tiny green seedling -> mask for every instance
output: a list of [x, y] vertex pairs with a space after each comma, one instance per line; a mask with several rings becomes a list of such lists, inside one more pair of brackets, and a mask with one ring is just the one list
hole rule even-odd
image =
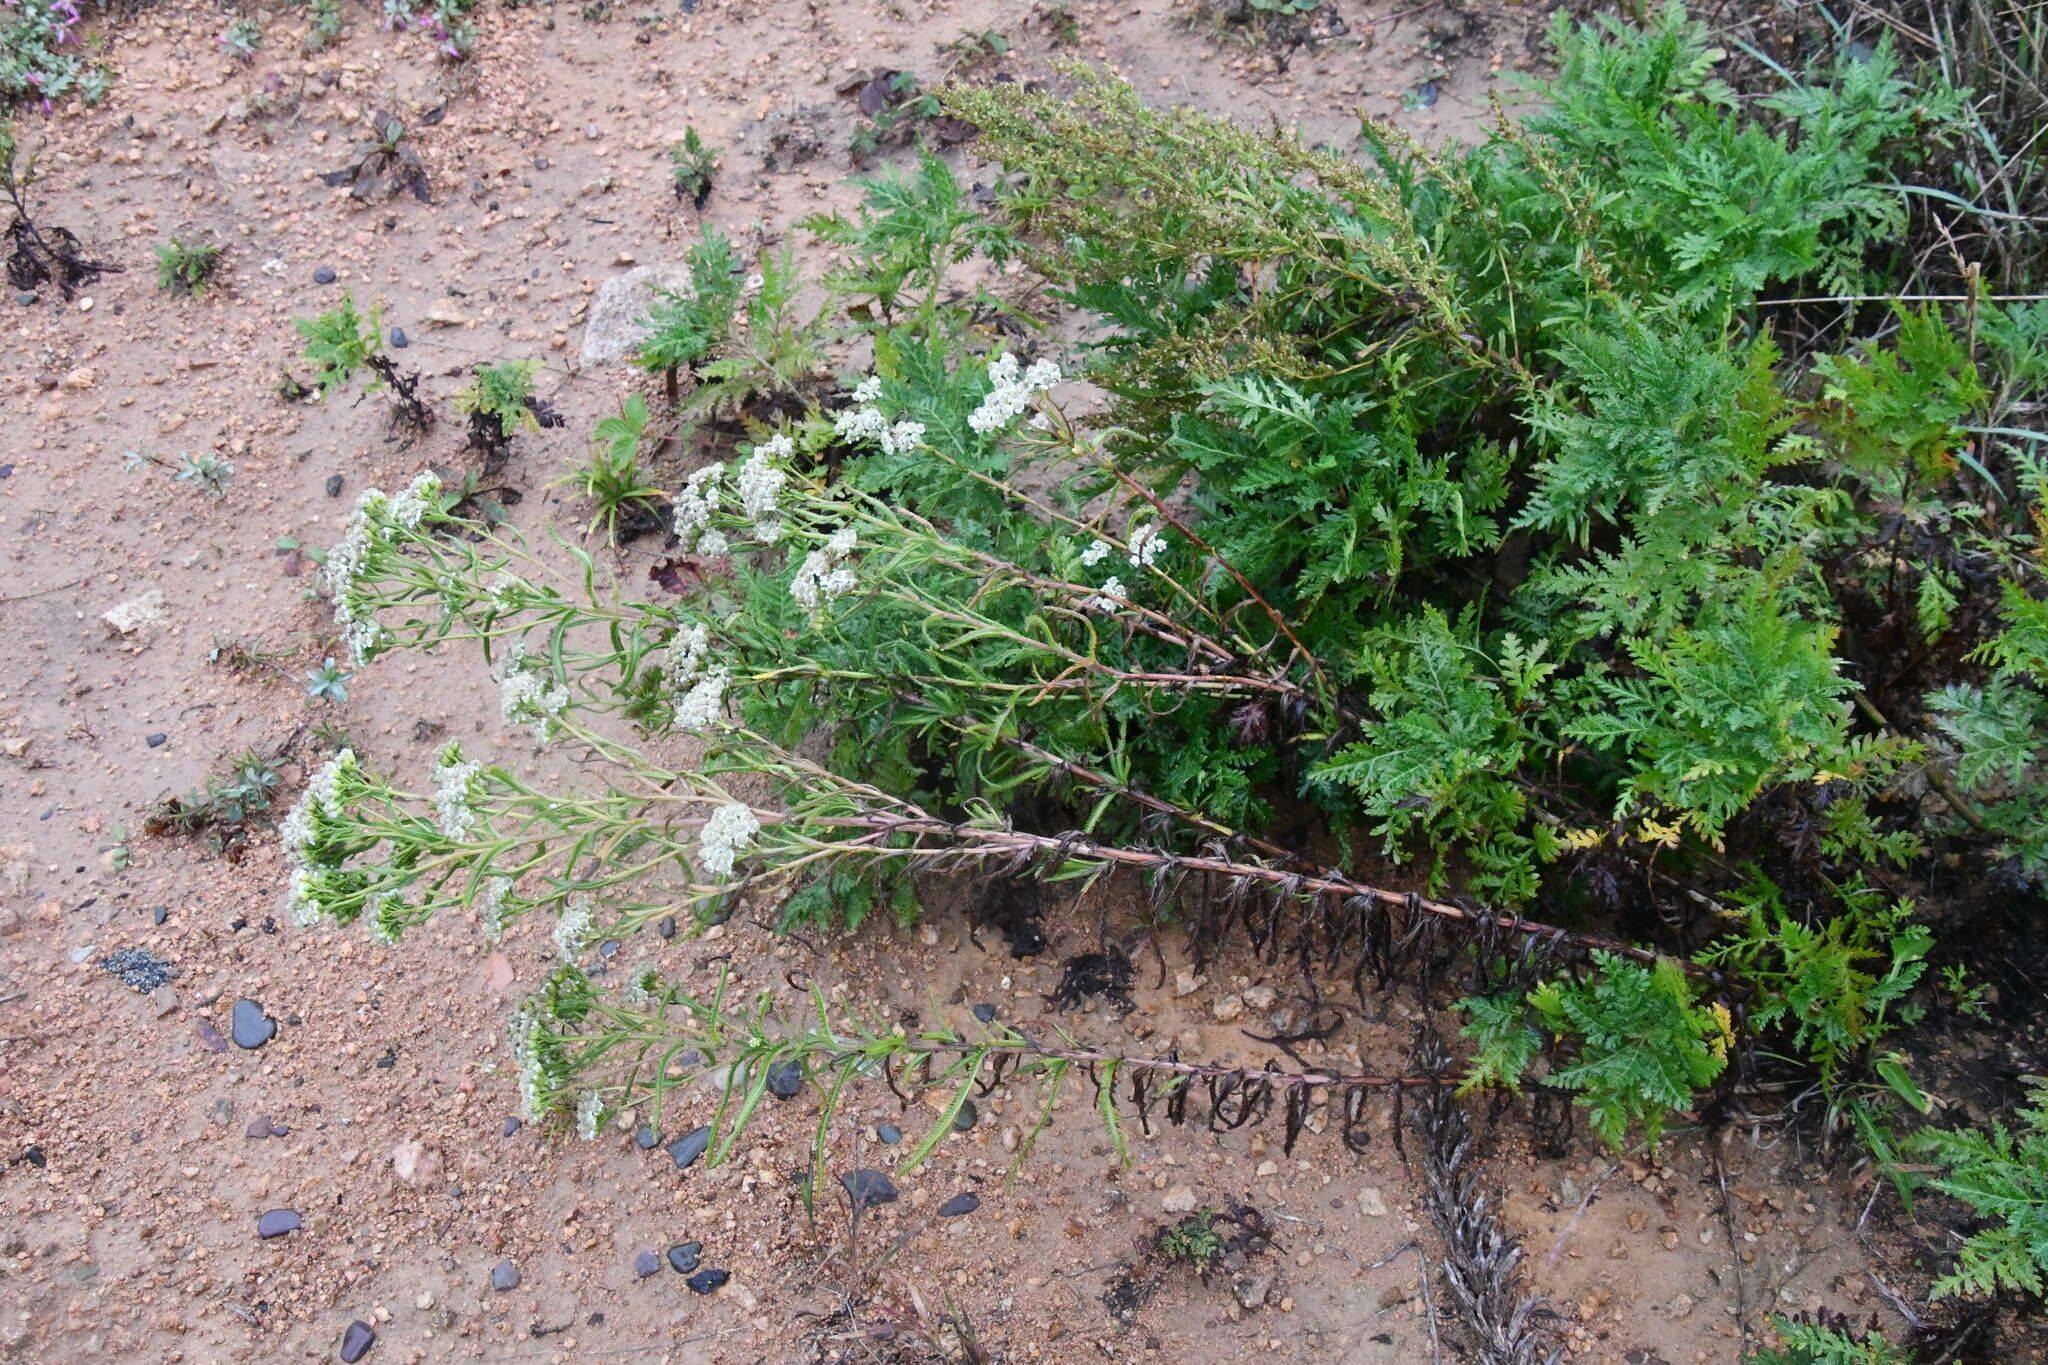
[[156, 248], [159, 287], [167, 293], [196, 297], [203, 295], [223, 254], [223, 248], [217, 245], [187, 243], [175, 237], [167, 244]]
[[235, 471], [233, 463], [207, 452], [197, 454], [181, 453], [176, 464], [163, 457], [131, 449], [124, 453], [125, 469], [131, 473], [145, 467], [154, 467], [171, 471], [174, 480], [200, 489], [215, 499], [224, 496]]
[[711, 193], [718, 152], [705, 144], [693, 126], [686, 129], [684, 139], [670, 148], [673, 188], [678, 199], [689, 201], [698, 212], [703, 209]]
[[341, 670], [330, 655], [319, 668], [307, 672], [307, 695], [312, 699], [343, 703], [349, 699], [346, 684], [352, 675]]

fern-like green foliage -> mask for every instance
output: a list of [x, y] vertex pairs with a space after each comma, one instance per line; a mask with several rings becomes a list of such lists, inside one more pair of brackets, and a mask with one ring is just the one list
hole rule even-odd
[[379, 310], [373, 308], [367, 317], [358, 311], [350, 291], [345, 291], [340, 306], [309, 319], [295, 319], [293, 325], [305, 342], [303, 354], [316, 368], [313, 384], [323, 399], [350, 382], [353, 376], [368, 366], [371, 357], [381, 354], [381, 323]]
[[1897, 1008], [1926, 971], [1925, 956], [1935, 942], [1929, 930], [1913, 921], [1910, 901], [1885, 902], [1868, 893], [1849, 897], [1843, 911], [1821, 924], [1807, 924], [1786, 910], [1774, 888], [1759, 884], [1748, 896], [1747, 918], [1740, 932], [1702, 954], [1702, 960], [1726, 967], [1757, 989], [1748, 1011], [1748, 1023], [1759, 1030], [1782, 1026], [1790, 1031], [1794, 1044], [1817, 1065], [1824, 1086], [1832, 1090], [1850, 1065], [1891, 1029]]
[[706, 228], [699, 241], [691, 246], [684, 257], [689, 279], [684, 288], [658, 291], [660, 300], [644, 320], [648, 333], [633, 353], [635, 364], [652, 373], [686, 370], [712, 354], [729, 333], [732, 315], [744, 284], [730, 240], [714, 229]]
[[1911, 1365], [1913, 1355], [1889, 1343], [1877, 1331], [1856, 1332], [1845, 1325], [1800, 1321], [1773, 1314], [1772, 1325], [1783, 1343], [1779, 1348], [1762, 1350], [1746, 1357], [1746, 1365]]
[[1594, 953], [1596, 971], [1584, 980], [1556, 979], [1538, 986], [1519, 1002], [1481, 997], [1460, 1002], [1473, 1020], [1464, 1031], [1478, 1045], [1465, 1088], [1491, 1084], [1519, 1085], [1547, 1038], [1562, 1048], [1561, 1063], [1541, 1080], [1546, 1086], [1574, 1093], [1574, 1103], [1586, 1108], [1594, 1131], [1618, 1150], [1634, 1125], [1654, 1148], [1670, 1112], [1690, 1107], [1695, 1090], [1713, 1083], [1725, 1068], [1733, 1037], [1729, 1012], [1717, 1004], [1699, 1005], [1683, 968], [1666, 958], [1649, 967], [1610, 953]]
[[1932, 1187], [1969, 1205], [1989, 1225], [1967, 1237], [1959, 1249], [1955, 1269], [1934, 1284], [1934, 1297], [2013, 1290], [2040, 1296], [2048, 1284], [2048, 1137], [2048, 1085], [2035, 1089], [2031, 1104], [2019, 1109], [2013, 1129], [1995, 1120], [1987, 1131], [1925, 1127], [1907, 1140], [1906, 1151], [1936, 1164], [1941, 1172], [1927, 1180]]
[[470, 384], [456, 396], [456, 409], [466, 415], [481, 414], [497, 426], [502, 437], [508, 439], [522, 431], [539, 429], [539, 418], [526, 403], [534, 391], [534, 379], [540, 368], [538, 359], [524, 359], [479, 367]]

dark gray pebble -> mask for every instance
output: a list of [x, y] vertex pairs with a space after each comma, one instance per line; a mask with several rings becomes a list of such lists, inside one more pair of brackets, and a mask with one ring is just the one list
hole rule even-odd
[[788, 1059], [769, 1066], [766, 1076], [766, 1086], [769, 1093], [780, 1099], [788, 1100], [795, 1097], [802, 1087], [803, 1069], [800, 1060]]
[[390, 343], [393, 348], [402, 349], [409, 347], [409, 337], [403, 328], [394, 326], [390, 331]]
[[245, 1137], [252, 1139], [264, 1139], [284, 1137], [290, 1133], [288, 1127], [276, 1123], [267, 1116], [260, 1116], [249, 1124], [245, 1130]]
[[521, 1282], [520, 1272], [514, 1262], [508, 1259], [500, 1262], [492, 1269], [490, 1279], [493, 1290], [497, 1292], [508, 1292], [517, 1288]]
[[988, 1023], [994, 1020], [997, 1011], [994, 1005], [986, 1003], [980, 1003], [972, 1006], [972, 1013], [976, 1020], [983, 1023]]
[[724, 1269], [706, 1269], [688, 1277], [686, 1283], [693, 1292], [702, 1295], [710, 1294], [728, 1282], [731, 1274]]
[[259, 1217], [257, 1228], [259, 1239], [267, 1240], [285, 1235], [301, 1228], [302, 1220], [298, 1212], [288, 1209], [268, 1211]]
[[224, 1053], [228, 1046], [228, 1041], [210, 1021], [202, 1019], [197, 1021], [196, 1028], [201, 1044], [207, 1051], [215, 1053]]
[[659, 1133], [650, 1125], [640, 1125], [635, 1134], [635, 1141], [640, 1150], [650, 1150], [660, 1144]]
[[941, 1205], [937, 1211], [937, 1216], [945, 1218], [960, 1217], [976, 1211], [980, 1206], [980, 1200], [976, 1193], [969, 1191], [954, 1196]]
[[359, 1319], [350, 1323], [344, 1334], [339, 1351], [339, 1359], [351, 1365], [362, 1360], [376, 1342], [376, 1331]]
[[153, 748], [161, 747], [166, 743], [168, 738], [167, 733], [161, 732], [156, 732], [146, 736], [146, 743], [148, 747]]
[[954, 1132], [964, 1132], [973, 1128], [978, 1120], [978, 1108], [971, 1099], [963, 1102], [953, 1124]]
[[666, 1149], [679, 1170], [687, 1169], [699, 1159], [707, 1149], [710, 1141], [711, 1131], [708, 1126], [702, 1126], [686, 1134], [675, 1142], [668, 1145]]
[[635, 1276], [643, 1279], [658, 1273], [662, 1263], [661, 1259], [653, 1250], [643, 1250], [636, 1255], [633, 1264]]
[[169, 911], [167, 906], [159, 906], [152, 909], [151, 914], [153, 925], [162, 926], [168, 919]]
[[870, 1169], [857, 1169], [840, 1176], [840, 1182], [857, 1208], [870, 1208], [897, 1202], [898, 1192], [892, 1181], [882, 1172]]
[[316, 269], [313, 273], [313, 279], [316, 284], [323, 285], [332, 284], [337, 278], [335, 273], [331, 268], [323, 266]]
[[502, 1136], [507, 1137], [515, 1135], [521, 1128], [521, 1120], [515, 1117], [507, 1117], [504, 1121], [502, 1128]]
[[615, 957], [621, 945], [615, 940], [607, 940], [600, 943], [598, 950], [600, 957], [607, 960]]
[[244, 998], [237, 1001], [232, 1009], [231, 1036], [235, 1044], [245, 1049], [260, 1048], [273, 1038], [277, 1029], [277, 1023], [263, 1012], [262, 1007], [252, 1000]]
[[344, 485], [344, 475], [336, 473], [329, 476], [325, 482], [325, 493], [330, 498], [340, 496]]
[[677, 930], [677, 923], [674, 916], [665, 916], [659, 923], [658, 928], [659, 936], [665, 940], [673, 939]]
[[900, 1143], [904, 1137], [900, 1128], [892, 1124], [884, 1123], [877, 1125], [876, 1135], [881, 1142], [893, 1145]]
[[696, 1270], [700, 1263], [702, 1247], [701, 1243], [693, 1241], [672, 1246], [667, 1250], [666, 1259], [670, 1267], [678, 1273], [687, 1276]]

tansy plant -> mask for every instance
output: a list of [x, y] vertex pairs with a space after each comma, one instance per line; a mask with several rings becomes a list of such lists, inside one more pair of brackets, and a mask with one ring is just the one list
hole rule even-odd
[[[506, 721], [590, 755], [607, 776], [597, 792], [543, 790], [504, 767], [450, 751], [417, 794], [349, 757], [310, 788], [293, 845], [299, 910], [391, 937], [457, 907], [495, 927], [535, 910], [556, 920], [565, 958], [520, 1035], [533, 1110], [604, 1117], [671, 1092], [692, 1050], [735, 1123], [774, 1065], [795, 1061], [830, 1088], [914, 1058], [963, 1088], [1015, 1056], [1049, 1067], [1065, 1042], [891, 1036], [854, 1026], [829, 999], [806, 1026], [641, 978], [622, 988], [583, 973], [582, 950], [670, 918], [701, 925], [745, 903], [788, 926], [914, 915], [919, 874], [1027, 875], [1082, 891], [1110, 874], [1136, 878], [1204, 954], [1232, 933], [1363, 985], [1460, 952], [1469, 1058], [1444, 1080], [1566, 1093], [1611, 1143], [1659, 1128], [1727, 1075], [1739, 1020], [1774, 1031], [1836, 1087], [1859, 1083], [1918, 980], [1924, 940], [1860, 889], [1921, 875], [1927, 825], [1967, 829], [1975, 857], [2027, 857], [2040, 787], [2038, 466], [2001, 421], [2041, 392], [2048, 315], [1978, 299], [1966, 339], [1934, 308], [1834, 311], [1781, 346], [1766, 296], [1881, 291], [1905, 210], [1898, 184], [1963, 106], [1944, 86], [1915, 87], [1888, 46], [1746, 102], [1725, 96], [1705, 31], [1672, 9], [1636, 27], [1559, 28], [1560, 71], [1538, 113], [1442, 157], [1369, 124], [1364, 163], [1184, 111], [1148, 110], [1128, 88], [1076, 70], [1070, 96], [1006, 85], [948, 92], [1015, 188], [985, 216], [936, 159], [864, 182], [858, 214], [811, 223], [839, 257], [809, 318], [789, 256], [754, 263], [707, 232], [636, 358], [714, 422], [676, 442], [718, 456], [671, 487], [680, 597], [643, 600], [581, 551], [452, 520], [431, 475], [399, 495], [367, 494], [324, 574], [354, 667], [390, 648], [470, 643], [497, 674]], [[1027, 303], [1052, 292], [1084, 314], [1093, 409], [1073, 410]], [[1137, 1088], [1226, 1081], [1195, 1062], [1088, 1055], [1108, 1123]], [[606, 440], [624, 469], [588, 489], [651, 507], [637, 457], [649, 410], [630, 405]], [[1935, 692], [1951, 632], [1997, 615], [1991, 667]], [[1257, 1084], [1287, 1112], [1352, 1082], [1301, 1072]], [[1423, 863], [1400, 891], [1358, 872], [1365, 849]], [[311, 328], [330, 387], [358, 328]], [[1003, 299], [966, 285], [972, 257], [1023, 275]], [[1661, 948], [1582, 927], [1594, 912], [1657, 934], [1678, 925]], [[1729, 932], [1715, 971], [1676, 951]], [[689, 766], [653, 754], [684, 732], [705, 751]], [[828, 378], [848, 342], [872, 372]]]

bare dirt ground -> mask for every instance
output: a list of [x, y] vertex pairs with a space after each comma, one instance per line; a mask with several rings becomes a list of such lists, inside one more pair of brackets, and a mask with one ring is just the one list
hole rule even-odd
[[[999, 69], [1029, 79], [1066, 54], [1112, 65], [1152, 97], [1294, 126], [1337, 147], [1355, 146], [1355, 109], [1389, 116], [1425, 138], [1453, 137], [1486, 117], [1498, 74], [1527, 63], [1546, 16], [1526, 9], [1343, 7], [1347, 33], [1277, 57], [1152, 0], [1073, 8], [1073, 32], [1018, 3], [686, 3], [683, 8], [582, 17], [567, 8], [481, 11], [475, 60], [452, 68], [357, 7], [338, 46], [306, 55], [298, 11], [265, 15], [266, 45], [246, 66], [217, 44], [223, 13], [173, 2], [105, 26], [118, 79], [103, 107], [21, 118], [23, 142], [44, 143], [37, 213], [123, 268], [71, 298], [8, 299], [0, 376], [0, 661], [0, 1362], [332, 1359], [352, 1320], [375, 1327], [370, 1360], [722, 1362], [941, 1358], [958, 1340], [912, 1330], [957, 1312], [993, 1361], [1270, 1359], [1380, 1365], [1461, 1358], [1417, 1182], [1385, 1135], [1354, 1157], [1319, 1119], [1290, 1156], [1273, 1131], [1136, 1133], [1123, 1168], [1077, 1092], [1014, 1179], [1006, 1178], [1023, 1101], [998, 1094], [864, 1230], [869, 1257], [900, 1243], [874, 1305], [844, 1318], [844, 1216], [809, 1227], [790, 1187], [817, 1114], [808, 1094], [766, 1116], [732, 1165], [683, 1173], [621, 1129], [587, 1144], [507, 1123], [518, 1104], [502, 1036], [511, 1004], [544, 973], [553, 949], [532, 925], [493, 950], [472, 925], [441, 922], [388, 949], [355, 934], [295, 928], [280, 913], [281, 864], [267, 832], [234, 859], [141, 831], [151, 803], [197, 785], [240, 749], [281, 750], [327, 719], [387, 769], [422, 771], [435, 736], [526, 763], [474, 658], [393, 656], [352, 680], [345, 705], [309, 701], [299, 678], [331, 651], [305, 559], [277, 542], [331, 543], [361, 488], [397, 486], [430, 460], [463, 465], [458, 421], [413, 444], [387, 433], [378, 401], [285, 404], [273, 384], [297, 356], [289, 321], [355, 296], [380, 303], [442, 412], [474, 362], [532, 354], [568, 427], [521, 438], [504, 481], [526, 493], [517, 522], [578, 532], [580, 507], [548, 485], [635, 378], [618, 368], [578, 372], [582, 321], [600, 283], [628, 266], [675, 261], [697, 224], [668, 188], [665, 148], [693, 124], [725, 157], [707, 216], [753, 249], [847, 199], [848, 75], [883, 66], [935, 72], [942, 43], [992, 29], [1011, 43]], [[1581, 1136], [1564, 1159], [1539, 1159], [1507, 1118], [1486, 1145], [1533, 1286], [1557, 1306], [1570, 1360], [1606, 1365], [1735, 1361], [1767, 1310], [1827, 1308], [1892, 1320], [1872, 1270], [1911, 1295], [1927, 1271], [1877, 1262], [1857, 1231], [1868, 1195], [1783, 1138], [1685, 1133], [1618, 1161]], [[627, 944], [624, 956], [706, 984], [722, 964], [750, 992], [812, 979], [885, 1013], [1042, 1015], [1062, 957], [1094, 944], [1093, 919], [1054, 911], [1048, 952], [1019, 962], [943, 904], [919, 931], [784, 941], [737, 919], [702, 940]], [[1141, 952], [1134, 1011], [1094, 1007], [1060, 1021], [1083, 1042], [1173, 1039], [1186, 1055], [1265, 1060], [1246, 1037], [1299, 989], [1288, 969], [1228, 961], [1183, 996], [1184, 943]], [[1151, 1232], [1187, 1208], [1238, 1199], [1262, 1212], [1278, 1246], [1208, 1284], [1176, 1271], [1122, 1322], [1103, 1303]], [[413, 122], [435, 194], [358, 203], [324, 183], [381, 108]], [[149, 249], [173, 235], [226, 244], [221, 287], [193, 302], [158, 293]], [[1405, 1004], [1370, 1000], [1326, 1052], [1382, 1064], [1413, 1037]], [[154, 468], [123, 472], [123, 451], [216, 453], [237, 471], [218, 501]], [[702, 1297], [666, 1268], [642, 1279], [635, 1256], [691, 1240], [732, 1281]], [[115, 949], [147, 949], [177, 973], [146, 995], [96, 965]], [[899, 1152], [848, 1119], [833, 1165], [889, 1167]], [[260, 1051], [226, 1043], [233, 1003], [251, 999], [278, 1025]], [[801, 110], [823, 136], [809, 160], [761, 155]], [[120, 635], [101, 614], [155, 591], [162, 618]], [[866, 1120], [919, 1128], [886, 1091], [860, 1098]], [[221, 662], [230, 639], [276, 656], [239, 672]], [[965, 1190], [981, 1196], [973, 1215], [936, 1221], [936, 1205]], [[287, 1208], [302, 1226], [259, 1240], [258, 1216]], [[994, 175], [969, 145], [950, 153], [966, 180]]]

